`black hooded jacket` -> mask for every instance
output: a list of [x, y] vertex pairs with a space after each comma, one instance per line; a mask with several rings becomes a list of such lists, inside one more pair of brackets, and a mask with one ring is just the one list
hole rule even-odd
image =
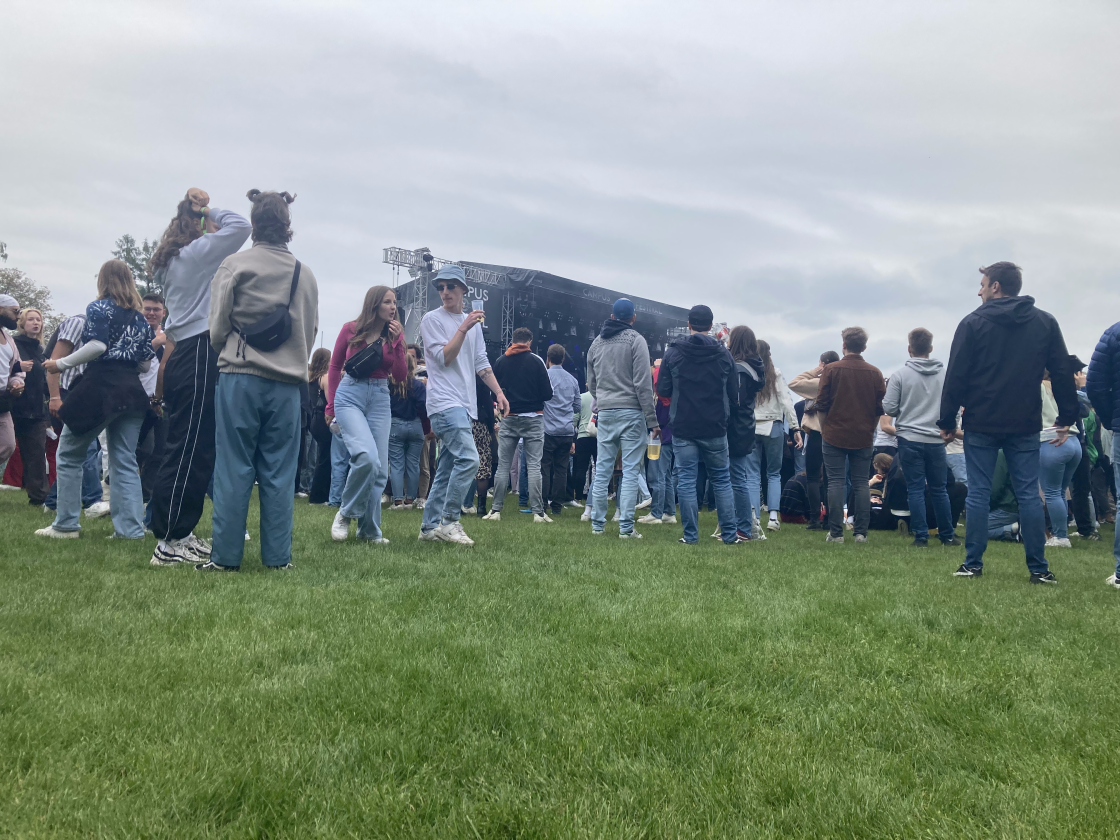
[[727, 434], [731, 405], [738, 402], [737, 378], [734, 374], [734, 362], [729, 352], [719, 342], [707, 335], [692, 335], [674, 341], [664, 354], [657, 384], [658, 396], [670, 398], [670, 419], [674, 437], [695, 440], [723, 437]]
[[49, 396], [45, 372], [42, 366], [44, 359], [43, 348], [35, 338], [21, 334], [14, 336], [14, 341], [19, 351], [22, 361], [34, 361], [33, 369], [25, 375], [25, 388], [22, 396], [13, 401], [11, 410], [12, 416], [31, 421], [42, 421], [50, 418], [47, 408]]
[[737, 380], [738, 396], [737, 403], [732, 403], [727, 433], [730, 456], [737, 457], [750, 454], [755, 446], [755, 408], [757, 395], [765, 385], [765, 365], [760, 358], [757, 357], [735, 362], [733, 377]]
[[982, 305], [962, 320], [955, 333], [943, 388], [938, 426], [946, 431], [955, 429], [958, 409], [964, 406], [963, 429], [993, 435], [1018, 435], [1037, 434], [1041, 429], [1041, 385], [1044, 369], [1049, 370], [1055, 399], [1058, 407], [1058, 425], [1072, 425], [1078, 420], [1079, 408], [1068, 353], [1059, 325], [1051, 314], [1036, 308], [1032, 296], [996, 298]]

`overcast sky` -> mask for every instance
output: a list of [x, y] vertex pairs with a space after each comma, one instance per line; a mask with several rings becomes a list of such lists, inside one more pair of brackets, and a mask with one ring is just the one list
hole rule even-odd
[[539, 269], [683, 306], [707, 302], [721, 321], [749, 324], [775, 348], [775, 361], [790, 377], [839, 344], [839, 329], [859, 323], [872, 334], [867, 358], [888, 371], [903, 362], [907, 329], [925, 325], [935, 333], [935, 354], [946, 358], [955, 323], [977, 304], [978, 266], [1008, 258], [1025, 267], [1025, 292], [1058, 316], [1071, 349], [1086, 359], [1102, 329], [1120, 318], [1120, 2], [681, 2], [445, 3], [53, 2], [5, 3], [0, 34], [3, 130], [0, 134], [0, 239], [8, 243], [10, 262], [53, 290], [59, 309], [78, 312], [94, 295], [94, 275], [121, 234], [158, 238], [188, 186], [206, 188], [214, 206], [246, 212], [248, 188], [295, 191], [293, 251], [316, 272], [328, 347], [370, 285], [393, 281], [380, 249], [428, 246], [440, 257]]

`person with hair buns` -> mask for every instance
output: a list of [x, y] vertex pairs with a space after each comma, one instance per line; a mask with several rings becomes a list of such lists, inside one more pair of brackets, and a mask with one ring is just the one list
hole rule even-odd
[[960, 542], [955, 536], [948, 491], [945, 445], [941, 439], [937, 423], [945, 374], [943, 364], [938, 360], [929, 358], [933, 347], [933, 334], [923, 328], [916, 328], [908, 334], [909, 361], [890, 377], [883, 402], [884, 415], [894, 417], [900, 464], [905, 478], [911, 515], [909, 527], [914, 536], [913, 547], [927, 547], [929, 534], [926, 513], [926, 480], [935, 512], [939, 540], [945, 546], [960, 546]]
[[148, 266], [164, 293], [167, 312], [165, 328], [166, 342], [151, 402], [164, 416], [166, 438], [161, 465], [153, 482], [151, 528], [158, 540], [151, 562], [156, 566], [201, 560], [210, 554], [210, 544], [192, 534], [201, 516], [214, 469], [215, 449], [214, 395], [218, 377], [217, 354], [211, 346], [208, 328], [212, 281], [224, 259], [238, 251], [250, 236], [250, 223], [235, 212], [210, 207], [208, 193], [192, 187], [182, 199]]
[[154, 334], [144, 317], [130, 268], [122, 260], [111, 260], [102, 265], [97, 278], [98, 299], [87, 306], [81, 348], [64, 357], [43, 363], [44, 372], [51, 375], [85, 364], [84, 376], [75, 382], [59, 412], [64, 424], [57, 451], [57, 512], [52, 526], [35, 531], [38, 536], [57, 538], [79, 537], [83, 466], [89, 446], [103, 430], [107, 433], [111, 495], [109, 504], [116, 538], [140, 540], [144, 537], [142, 493], [136, 458], [137, 440], [149, 402], [138, 375], [147, 371], [154, 355], [151, 344]]
[[[407, 358], [402, 326], [397, 317], [396, 293], [390, 287], [379, 285], [368, 289], [358, 318], [344, 324], [336, 341], [329, 366], [326, 423], [337, 422], [349, 456], [350, 469], [343, 488], [342, 501], [331, 528], [331, 538], [336, 541], [348, 540], [350, 520], [357, 519], [357, 538], [373, 544], [388, 544], [381, 531], [381, 496], [389, 476], [389, 445], [392, 421], [389, 377], [403, 383], [408, 373]], [[364, 355], [376, 354], [380, 346], [380, 361], [360, 372], [353, 366], [344, 372], [345, 365], [352, 359], [359, 363]]]
[[[308, 361], [318, 329], [318, 289], [314, 273], [287, 249], [293, 235], [289, 207], [295, 197], [287, 193], [250, 191], [253, 247], [225, 259], [214, 276], [208, 321], [210, 346], [218, 353], [219, 380], [215, 391], [215, 452], [212, 552], [208, 561], [194, 566], [199, 571], [238, 571], [242, 562], [249, 505], [255, 482], [259, 487], [261, 562], [269, 569], [291, 569], [295, 474], [298, 468], [301, 433], [301, 392], [308, 379]], [[263, 324], [279, 325], [261, 336]]]
[[885, 394], [885, 382], [880, 370], [866, 362], [861, 355], [868, 343], [867, 333], [860, 327], [848, 327], [841, 332], [844, 356], [840, 361], [827, 365], [821, 375], [815, 408], [826, 416], [822, 424], [823, 455], [828, 477], [828, 517], [829, 531], [826, 542], [843, 543], [843, 511], [846, 482], [846, 473], [850, 470], [854, 500], [854, 539], [856, 543], [866, 543], [870, 519], [870, 497], [868, 481], [871, 469], [875, 430], [883, 413], [882, 401]]

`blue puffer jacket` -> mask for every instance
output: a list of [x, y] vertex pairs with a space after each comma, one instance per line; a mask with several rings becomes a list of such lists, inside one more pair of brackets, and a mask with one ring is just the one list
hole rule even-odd
[[1102, 426], [1120, 434], [1120, 323], [1116, 323], [1105, 331], [1095, 349], [1089, 366], [1086, 388], [1086, 392]]

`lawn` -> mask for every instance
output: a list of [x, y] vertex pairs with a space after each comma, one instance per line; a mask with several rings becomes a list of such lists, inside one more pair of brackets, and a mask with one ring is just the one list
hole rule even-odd
[[242, 574], [220, 575], [147, 565], [154, 542], [111, 542], [108, 519], [91, 522], [78, 542], [39, 540], [30, 533], [50, 521], [15, 492], [0, 495], [0, 835], [18, 837], [900, 837], [1105, 837], [1120, 834], [1120, 693], [1117, 689], [1118, 592], [1102, 585], [1111, 570], [1110, 538], [1050, 552], [1058, 587], [1029, 586], [1021, 547], [995, 543], [983, 579], [954, 579], [963, 548], [912, 550], [898, 534], [875, 533], [867, 546], [826, 546], [821, 535], [790, 525], [763, 544], [679, 546], [679, 526], [645, 526], [641, 543], [591, 537], [573, 509], [547, 527], [515, 514], [498, 524], [464, 518], [475, 548], [416, 543], [419, 512], [384, 513], [389, 546], [337, 545], [328, 538], [332, 511], [297, 502], [294, 563], [290, 573], [261, 570], [255, 520]]

